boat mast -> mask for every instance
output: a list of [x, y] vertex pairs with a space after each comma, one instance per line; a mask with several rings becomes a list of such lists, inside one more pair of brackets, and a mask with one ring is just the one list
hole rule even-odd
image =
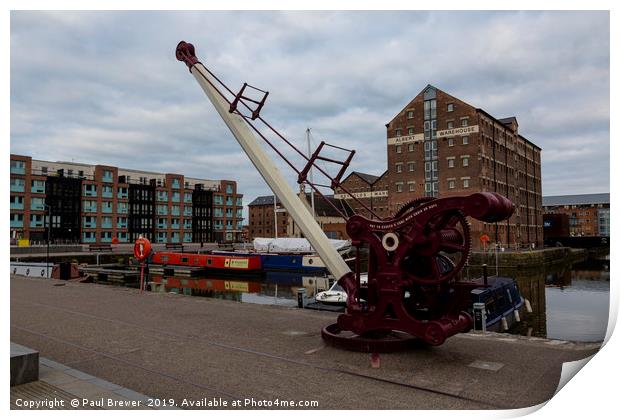
[[[310, 136], [310, 128], [307, 128], [306, 132], [307, 142], [308, 155], [308, 159], [310, 159], [312, 155]], [[314, 191], [311, 187], [310, 189], [311, 207], [312, 211], [312, 215], [315, 219], [316, 217], [315, 206], [314, 195]], [[309, 179], [311, 184], [313, 184], [313, 170], [314, 169], [310, 168], [309, 173]], [[305, 188], [304, 191], [305, 193]]]
[[214, 77], [195, 56], [193, 46], [182, 41], [177, 47], [177, 59], [184, 61], [220, 116], [266, 182], [300, 228], [314, 249], [319, 255], [328, 269], [335, 278], [340, 279], [347, 275], [352, 276], [351, 270], [338, 252], [330, 243], [328, 239], [315, 220], [306, 206], [295, 193], [275, 164], [260, 145], [243, 118], [236, 113], [230, 111], [230, 104], [215, 87], [218, 82]]

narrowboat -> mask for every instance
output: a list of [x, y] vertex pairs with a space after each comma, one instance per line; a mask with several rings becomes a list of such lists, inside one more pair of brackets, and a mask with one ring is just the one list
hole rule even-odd
[[175, 266], [204, 267], [207, 271], [218, 272], [233, 272], [237, 273], [244, 272], [252, 273], [262, 271], [260, 256], [248, 255], [244, 256], [219, 254], [210, 253], [204, 254], [180, 253], [176, 252], [155, 252], [151, 259], [151, 263], [160, 265]]
[[238, 257], [260, 257], [262, 270], [269, 271], [305, 272], [310, 272], [319, 273], [327, 271], [323, 262], [319, 256], [315, 255], [289, 254], [261, 253], [246, 251], [213, 251], [213, 255], [226, 255]]

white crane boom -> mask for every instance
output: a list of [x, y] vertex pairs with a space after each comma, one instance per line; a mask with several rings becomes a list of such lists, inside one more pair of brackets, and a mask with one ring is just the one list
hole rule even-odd
[[[230, 112], [230, 104], [214, 87], [217, 83], [203, 65], [195, 58], [193, 47], [189, 48], [190, 44], [182, 42], [177, 46], [177, 58], [187, 64], [191, 72], [235, 138], [274, 193], [280, 200], [315, 250], [320, 256], [327, 268], [336, 279], [340, 279], [351, 271], [339, 253], [331, 245], [328, 239], [306, 207], [299, 198], [261, 146], [245, 121], [239, 114]], [[185, 48], [180, 53], [179, 48]]]

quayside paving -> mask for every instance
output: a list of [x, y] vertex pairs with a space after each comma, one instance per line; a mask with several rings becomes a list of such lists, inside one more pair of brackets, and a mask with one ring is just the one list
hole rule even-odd
[[36, 349], [41, 356], [101, 379], [152, 397], [194, 402], [252, 400], [257, 404], [240, 408], [260, 408], [258, 401], [317, 401], [319, 409], [494, 409], [527, 407], [546, 401], [556, 390], [563, 362], [578, 360], [594, 354], [601, 344], [576, 343], [494, 334], [462, 334], [451, 338], [441, 347], [422, 346], [404, 352], [380, 355], [380, 368], [371, 367], [370, 356], [325, 346], [319, 333], [323, 326], [335, 321], [335, 314], [293, 308], [259, 305], [171, 294], [141, 293], [135, 289], [32, 278], [11, 275], [11, 341]]

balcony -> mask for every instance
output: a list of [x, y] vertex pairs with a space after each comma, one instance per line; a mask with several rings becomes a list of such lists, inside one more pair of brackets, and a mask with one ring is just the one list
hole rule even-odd
[[22, 228], [23, 226], [23, 220], [15, 220], [11, 219], [10, 223], [10, 227], [13, 228]]
[[112, 239], [111, 235], [107, 236], [102, 236], [101, 241], [101, 242], [105, 243], [109, 243], [113, 240]]
[[30, 223], [30, 227], [33, 228], [45, 228], [44, 223], [41, 219], [41, 221], [31, 220]]
[[107, 205], [103, 204], [102, 207], [102, 213], [112, 213], [112, 205]]
[[[20, 183], [18, 182], [14, 183], [12, 179], [12, 181], [10, 187], [10, 191], [13, 192], [24, 192], [25, 189], [23, 181]], [[22, 180], [17, 180], [20, 181]]]
[[10, 209], [13, 210], [23, 210], [24, 208], [24, 204], [23, 202], [19, 203], [15, 203], [11, 202], [10, 205]]
[[164, 223], [158, 223], [157, 226], [158, 229], [167, 229], [167, 222], [162, 222]]
[[117, 193], [117, 197], [120, 199], [127, 199], [128, 197], [128, 192], [127, 188], [119, 188]]
[[191, 231], [192, 227], [192, 221], [190, 220], [185, 220], [184, 223], [184, 229], [190, 229]]
[[104, 171], [102, 177], [102, 182], [113, 183], [113, 173], [108, 171]]
[[88, 236], [87, 235], [86, 233], [83, 233], [82, 238], [82, 242], [85, 243], [95, 243], [96, 241], [96, 237], [94, 233]]
[[[10, 173], [13, 174], [25, 175], [25, 166], [21, 166], [24, 164], [23, 162], [17, 162], [18, 164], [17, 166], [13, 166], [14, 162], [15, 161], [11, 161], [11, 164]], [[23, 164], [21, 165], [19, 165], [19, 163]]]
[[83, 212], [88, 213], [97, 213], [97, 206], [96, 204], [94, 205], [84, 205], [83, 208]]
[[187, 243], [192, 242], [192, 234], [190, 233], [185, 233], [183, 237], [183, 242]]
[[184, 203], [192, 203], [192, 195], [190, 194], [184, 194]]
[[227, 206], [233, 206], [233, 202], [232, 198], [227, 198], [226, 203]]
[[172, 233], [171, 238], [171, 242], [174, 243], [179, 243], [180, 241], [180, 235], [177, 233]]
[[123, 221], [119, 222], [117, 220], [117, 229], [126, 229], [127, 227], [128, 226], [127, 221]]
[[43, 202], [39, 202], [34, 200], [35, 199], [31, 199], [31, 203], [30, 210], [37, 211], [43, 211], [45, 210], [45, 206]]
[[86, 222], [88, 221], [83, 221], [82, 226], [84, 228], [95, 229], [96, 227], [96, 221]]
[[124, 203], [119, 203], [117, 206], [117, 213], [123, 214], [127, 214], [128, 212], [128, 206]]
[[[97, 197], [97, 191], [95, 186], [85, 185], [84, 188], [84, 194], [82, 194], [86, 197]], [[90, 188], [87, 187], [92, 187]]]
[[106, 189], [104, 188], [102, 192], [102, 197], [105, 198], [113, 198], [113, 191], [110, 189]]
[[101, 228], [106, 229], [112, 229], [112, 221], [110, 220], [104, 220], [103, 222], [102, 220]]
[[178, 179], [172, 179], [172, 180], [171, 184], [173, 189], [179, 189], [180, 187], [180, 183]]
[[171, 201], [177, 203], [181, 202], [180, 201], [180, 194], [178, 193], [172, 193], [171, 197]]
[[168, 200], [168, 196], [166, 192], [163, 192], [161, 191], [157, 193], [157, 201], [162, 201], [167, 202]]
[[158, 206], [157, 209], [157, 215], [164, 215], [164, 216], [168, 214], [167, 207], [163, 206]]
[[180, 224], [178, 223], [171, 223], [171, 229], [180, 229]]
[[192, 208], [190, 207], [184, 207], [183, 215], [186, 217], [191, 217], [192, 215]]
[[174, 216], [180, 216], [180, 208], [175, 206], [174, 205], [171, 209], [171, 215]]

